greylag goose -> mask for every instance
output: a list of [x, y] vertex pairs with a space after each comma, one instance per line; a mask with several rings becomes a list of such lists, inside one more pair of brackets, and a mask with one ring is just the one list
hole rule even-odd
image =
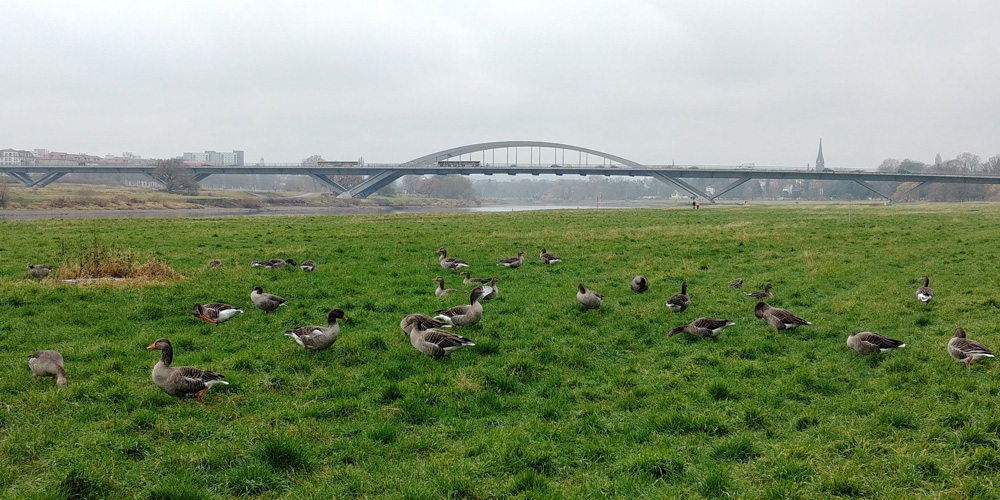
[[688, 308], [690, 304], [690, 299], [686, 291], [687, 287], [686, 280], [682, 284], [681, 293], [672, 295], [665, 304], [674, 313], [682, 312]]
[[258, 259], [252, 259], [249, 264], [253, 267], [265, 267], [265, 262]]
[[687, 333], [700, 339], [711, 338], [715, 339], [726, 327], [736, 324], [728, 319], [705, 317], [697, 319], [689, 324], [671, 329], [667, 332], [668, 338], [679, 333]]
[[165, 338], [160, 338], [150, 345], [146, 350], [161, 350], [161, 358], [152, 369], [152, 379], [155, 385], [168, 394], [177, 398], [196, 397], [200, 403], [204, 392], [214, 385], [229, 383], [222, 380], [223, 376], [217, 373], [189, 366], [177, 367], [172, 367], [173, 354], [171, 342]]
[[285, 306], [286, 299], [269, 293], [264, 293], [261, 286], [254, 286], [250, 295], [251, 299], [255, 306], [262, 310], [267, 314], [275, 310], [279, 307]]
[[919, 279], [923, 280], [923, 286], [918, 287], [916, 290], [916, 297], [919, 302], [923, 304], [928, 304], [932, 300], [933, 296], [933, 292], [929, 286], [929, 280], [928, 276], [924, 275]]
[[222, 265], [222, 261], [219, 259], [213, 259], [209, 261], [209, 267], [211, 268], [218, 267]]
[[729, 285], [730, 288], [735, 289], [742, 290], [743, 286], [743, 282], [742, 278], [737, 278], [734, 282]]
[[862, 332], [858, 333], [850, 332], [846, 342], [848, 347], [862, 354], [866, 355], [871, 354], [877, 351], [884, 353], [897, 348], [905, 347], [906, 343], [872, 332]]
[[264, 267], [268, 269], [282, 269], [288, 266], [292, 269], [298, 264], [292, 259], [284, 259], [284, 260], [275, 258], [268, 261], [264, 262]]
[[322, 350], [328, 348], [336, 341], [339, 336], [340, 329], [336, 319], [346, 320], [344, 311], [340, 309], [333, 309], [327, 313], [327, 327], [315, 326], [308, 326], [298, 327], [286, 332], [285, 335], [290, 337], [306, 350]]
[[644, 292], [648, 290], [648, 280], [646, 276], [642, 275], [636, 275], [633, 279], [630, 284], [631, 289], [635, 292], [640, 293]]
[[33, 376], [33, 383], [37, 384], [39, 377], [51, 377], [53, 382], [60, 386], [64, 386], [68, 383], [65, 377], [63, 358], [59, 352], [52, 350], [41, 350], [34, 353], [28, 357], [28, 364]]
[[483, 308], [479, 301], [482, 297], [490, 292], [490, 287], [485, 285], [474, 288], [470, 294], [470, 304], [457, 306], [450, 308], [437, 311], [434, 319], [448, 323], [456, 327], [462, 327], [474, 325], [480, 321], [483, 313]]
[[771, 283], [767, 283], [765, 286], [763, 291], [758, 291], [746, 293], [744, 294], [748, 296], [758, 300], [763, 300], [773, 298], [773, 294], [771, 291], [773, 287]]
[[448, 257], [446, 249], [442, 247], [438, 249], [439, 257], [439, 263], [442, 268], [452, 270], [457, 270], [464, 267], [470, 267], [465, 261]]
[[316, 264], [313, 260], [306, 260], [301, 263], [300, 268], [305, 271], [310, 272], [315, 270]]
[[47, 277], [51, 270], [51, 266], [43, 265], [33, 265], [30, 261], [27, 265], [30, 275], [37, 278], [42, 278]]
[[954, 335], [950, 340], [947, 347], [949, 353], [956, 361], [965, 363], [966, 367], [971, 369], [971, 364], [981, 359], [988, 358], [994, 358], [992, 351], [982, 344], [976, 341], [966, 338], [966, 332], [962, 327], [958, 327]]
[[541, 248], [540, 257], [543, 264], [553, 264], [561, 261], [561, 259], [557, 257], [553, 254], [548, 252], [545, 248]]
[[491, 290], [484, 294], [481, 300], [484, 301], [488, 301], [493, 299], [497, 297], [498, 293], [497, 280], [499, 279], [495, 276], [492, 276], [488, 286]]
[[772, 307], [764, 302], [758, 302], [755, 307], [754, 311], [756, 317], [764, 319], [779, 332], [788, 329], [793, 329], [799, 326], [806, 325], [811, 325], [811, 323], [796, 315], [784, 309]]
[[513, 269], [519, 267], [523, 264], [525, 252], [523, 250], [519, 250], [517, 257], [512, 257], [499, 261], [498, 265]]
[[206, 304], [195, 304], [192, 309], [191, 314], [196, 317], [206, 322], [216, 324], [223, 323], [238, 314], [242, 314], [244, 311], [237, 307], [223, 303], [208, 303]]
[[461, 348], [475, 345], [472, 341], [462, 336], [436, 328], [426, 329], [418, 315], [410, 315], [405, 317], [401, 325], [404, 331], [408, 333], [413, 347], [419, 351], [437, 360], [451, 352]]
[[444, 277], [440, 275], [432, 279], [439, 284], [435, 290], [435, 295], [439, 297], [445, 296], [454, 293], [459, 292], [463, 293], [467, 293], [469, 292], [457, 289], [446, 289], [444, 286]]
[[578, 286], [578, 291], [576, 295], [577, 301], [587, 309], [598, 309], [602, 304], [604, 299], [603, 295], [587, 288], [581, 282]]
[[438, 328], [452, 328], [450, 324], [436, 320], [426, 315], [417, 313], [408, 315], [403, 318], [400, 323], [400, 326], [404, 333], [409, 334], [414, 321], [419, 322], [420, 329], [427, 330]]
[[464, 270], [459, 273], [464, 276], [463, 284], [469, 285], [476, 284], [488, 284], [491, 280], [488, 278], [472, 278], [469, 270]]

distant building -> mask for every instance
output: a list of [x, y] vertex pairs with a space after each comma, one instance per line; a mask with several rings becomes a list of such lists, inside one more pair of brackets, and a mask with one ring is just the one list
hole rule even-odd
[[23, 150], [17, 150], [8, 148], [0, 150], [0, 165], [10, 166], [17, 165], [33, 165], [36, 161], [36, 157], [32, 152]]
[[42, 165], [74, 165], [95, 164], [101, 162], [102, 158], [93, 155], [89, 155], [82, 153], [73, 154], [61, 152], [48, 152], [38, 157], [37, 164]]
[[239, 150], [235, 150], [230, 153], [211, 151], [206, 151], [203, 153], [195, 153], [185, 152], [182, 159], [186, 162], [202, 162], [225, 166], [244, 166], [244, 151]]

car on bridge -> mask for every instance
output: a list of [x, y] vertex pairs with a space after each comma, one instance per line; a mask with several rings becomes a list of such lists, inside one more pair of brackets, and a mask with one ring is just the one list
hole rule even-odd
[[481, 166], [481, 161], [469, 161], [441, 161], [437, 162], [438, 166], [442, 167], [457, 168], [476, 168]]

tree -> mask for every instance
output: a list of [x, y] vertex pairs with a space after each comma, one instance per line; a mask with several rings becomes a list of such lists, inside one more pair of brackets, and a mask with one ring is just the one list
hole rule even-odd
[[189, 195], [197, 194], [200, 188], [199, 183], [195, 180], [194, 175], [190, 168], [185, 165], [182, 159], [178, 158], [174, 158], [166, 160], [160, 160], [155, 163], [156, 166], [152, 175], [154, 180], [162, 184], [166, 192]]

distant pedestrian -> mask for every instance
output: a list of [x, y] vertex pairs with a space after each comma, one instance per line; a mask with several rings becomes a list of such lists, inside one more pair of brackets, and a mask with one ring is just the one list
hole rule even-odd
[[697, 201], [692, 201], [692, 208], [695, 209], [697, 208]]
[[695, 201], [695, 209], [700, 209], [700, 201]]

